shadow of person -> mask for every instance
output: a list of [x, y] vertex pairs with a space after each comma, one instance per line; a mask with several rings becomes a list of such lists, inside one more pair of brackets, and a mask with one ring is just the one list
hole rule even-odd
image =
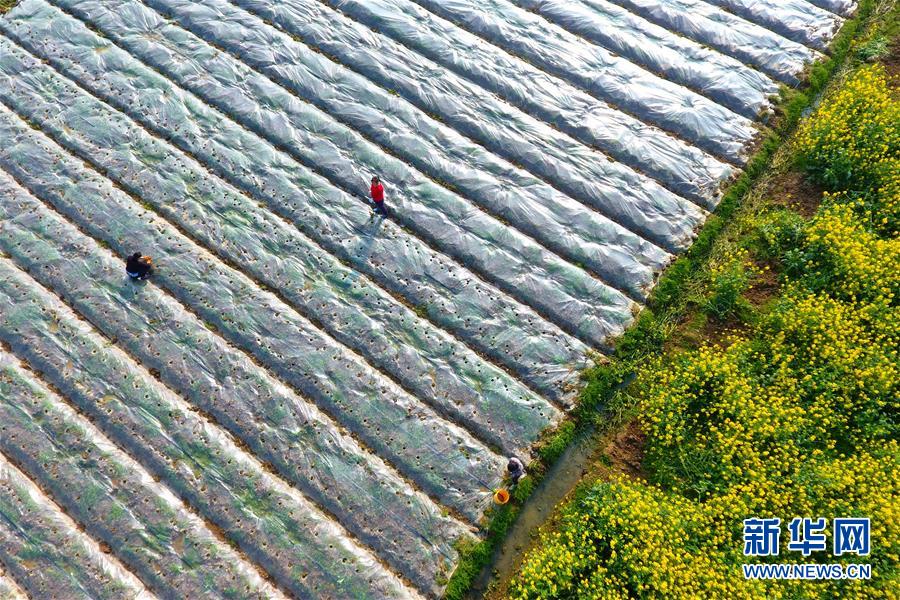
[[151, 277], [135, 278], [130, 276], [126, 274], [123, 278], [123, 284], [128, 283], [134, 286], [143, 286], [147, 284], [150, 278]]
[[385, 219], [385, 215], [373, 213], [372, 217], [360, 228], [360, 233], [359, 240], [354, 252], [356, 256], [364, 260], [368, 261], [371, 256], [372, 249]]
[[133, 306], [140, 306], [148, 316], [144, 322], [149, 332], [159, 325], [168, 328], [171, 324], [166, 307], [155, 300], [151, 293], [148, 297], [146, 288], [150, 283], [150, 278], [140, 279], [134, 279], [127, 275], [123, 279], [119, 294], [111, 294], [111, 299], [125, 311], [133, 310]]

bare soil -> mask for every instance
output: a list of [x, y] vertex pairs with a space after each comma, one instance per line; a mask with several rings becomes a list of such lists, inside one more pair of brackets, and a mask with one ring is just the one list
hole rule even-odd
[[601, 480], [608, 480], [616, 476], [625, 475], [635, 479], [646, 480], [647, 474], [643, 465], [647, 436], [636, 419], [622, 429], [615, 433], [601, 454], [609, 460], [608, 464], [602, 465], [599, 475]]
[[896, 79], [900, 78], [900, 36], [897, 36], [892, 39], [887, 55], [883, 57], [880, 61], [884, 66], [886, 70], [892, 77]]
[[811, 181], [802, 172], [791, 170], [772, 180], [766, 192], [773, 204], [785, 206], [797, 212], [807, 219], [813, 216], [821, 203], [824, 189]]
[[778, 277], [776, 266], [772, 264], [758, 263], [756, 265], [759, 270], [759, 274], [755, 279], [751, 287], [745, 294], [748, 301], [755, 307], [763, 307], [779, 294], [781, 287]]

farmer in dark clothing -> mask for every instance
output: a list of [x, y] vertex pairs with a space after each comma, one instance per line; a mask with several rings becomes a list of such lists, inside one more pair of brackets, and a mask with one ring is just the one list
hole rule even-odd
[[384, 188], [377, 176], [373, 176], [371, 182], [370, 192], [374, 205], [374, 212], [387, 217], [388, 213], [384, 203]]
[[524, 465], [517, 457], [511, 457], [508, 462], [507, 469], [509, 476], [513, 485], [517, 484], [520, 479], [525, 476], [525, 470]]
[[145, 280], [150, 276], [153, 270], [150, 257], [144, 256], [139, 252], [137, 252], [127, 258], [126, 265], [126, 272], [129, 277], [135, 280]]

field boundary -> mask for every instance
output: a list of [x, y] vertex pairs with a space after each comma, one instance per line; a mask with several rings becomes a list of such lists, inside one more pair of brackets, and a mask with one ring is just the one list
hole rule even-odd
[[595, 356], [598, 364], [582, 374], [583, 387], [577, 406], [561, 424], [544, 435], [535, 445], [536, 457], [529, 467], [530, 473], [514, 491], [510, 503], [489, 510], [482, 525], [483, 539], [475, 544], [465, 539], [456, 543], [461, 558], [446, 586], [444, 598], [454, 600], [465, 598], [479, 576], [493, 564], [494, 555], [537, 485], [575, 440], [595, 426], [599, 412], [606, 420], [605, 433], [625, 423], [625, 408], [614, 404], [615, 394], [630, 384], [638, 365], [643, 359], [661, 352], [674, 323], [685, 310], [688, 289], [705, 264], [727, 224], [772, 165], [778, 149], [795, 130], [802, 116], [813, 107], [832, 79], [847, 61], [853, 42], [871, 25], [879, 4], [877, 0], [860, 0], [856, 14], [846, 21], [832, 42], [826, 58], [810, 66], [801, 85], [793, 89], [783, 86], [776, 106], [774, 123], [763, 133], [758, 148], [738, 178], [728, 186], [718, 207], [709, 217], [691, 247], [663, 272], [638, 319], [615, 343], [615, 349], [611, 357]]

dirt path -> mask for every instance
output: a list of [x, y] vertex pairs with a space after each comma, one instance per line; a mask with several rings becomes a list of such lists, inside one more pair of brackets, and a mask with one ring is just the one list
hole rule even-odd
[[550, 470], [530, 497], [503, 543], [494, 553], [491, 566], [483, 571], [470, 590], [466, 598], [473, 599], [500, 600], [507, 597], [508, 585], [511, 578], [518, 570], [523, 558], [536, 542], [541, 529], [545, 527], [554, 516], [556, 507], [567, 499], [582, 481], [606, 480], [619, 475], [645, 479], [645, 473], [642, 467], [645, 436], [635, 420], [602, 436], [596, 429], [589, 430], [576, 439]]

